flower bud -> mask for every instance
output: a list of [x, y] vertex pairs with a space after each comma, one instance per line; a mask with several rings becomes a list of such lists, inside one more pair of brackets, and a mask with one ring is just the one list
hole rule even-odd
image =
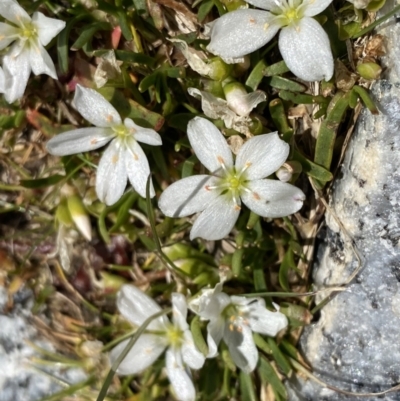
[[291, 161], [285, 163], [280, 167], [276, 173], [275, 173], [278, 179], [283, 182], [289, 182], [295, 174], [299, 174], [302, 170], [301, 164], [295, 161]]
[[73, 223], [70, 213], [68, 209], [67, 203], [65, 199], [63, 199], [57, 207], [55, 215], [55, 220], [61, 225], [63, 225], [67, 227], [71, 226]]
[[231, 74], [234, 65], [230, 65], [226, 63], [219, 57], [215, 57], [210, 60], [208, 66], [210, 69], [208, 74], [210, 78], [216, 81], [221, 81], [225, 79]]
[[360, 64], [356, 67], [357, 71], [362, 78], [369, 80], [373, 80], [378, 79], [382, 71], [382, 68], [377, 64], [373, 62], [366, 62]]
[[281, 303], [279, 311], [286, 315], [289, 320], [291, 325], [296, 327], [306, 325], [310, 323], [312, 318], [312, 315], [308, 309], [300, 305], [296, 305], [291, 303]]
[[85, 238], [89, 241], [92, 239], [91, 233], [91, 226], [89, 217], [87, 212], [79, 195], [74, 194], [67, 197], [67, 206], [73, 221], [78, 229]]
[[223, 88], [226, 100], [229, 107], [232, 110], [239, 116], [248, 116], [254, 107], [259, 103], [266, 100], [266, 96], [264, 92], [260, 91], [256, 91], [248, 94], [244, 86], [238, 82], [234, 81], [224, 85]]

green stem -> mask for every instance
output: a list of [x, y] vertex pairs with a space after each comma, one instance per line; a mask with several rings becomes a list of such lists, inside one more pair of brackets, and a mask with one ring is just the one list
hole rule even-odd
[[368, 33], [373, 29], [394, 15], [399, 11], [400, 11], [400, 5], [398, 5], [391, 11], [382, 17], [375, 21], [365, 28], [363, 29], [359, 32], [352, 36], [352, 40], [360, 37]]

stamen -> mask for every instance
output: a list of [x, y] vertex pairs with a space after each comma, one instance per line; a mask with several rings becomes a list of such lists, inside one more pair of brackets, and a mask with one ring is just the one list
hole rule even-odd
[[244, 171], [245, 172], [252, 164], [251, 162], [246, 162], [246, 163], [240, 172], [239, 175], [242, 175]]
[[218, 161], [221, 165], [222, 169], [226, 172], [227, 172], [226, 166], [225, 165], [224, 160], [222, 156], [217, 156], [217, 159]]

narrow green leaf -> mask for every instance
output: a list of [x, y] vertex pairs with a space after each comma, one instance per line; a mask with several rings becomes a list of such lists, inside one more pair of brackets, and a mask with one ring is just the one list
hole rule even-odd
[[289, 139], [294, 131], [288, 123], [287, 115], [283, 103], [281, 99], [273, 99], [269, 104], [269, 110], [273, 121], [278, 131], [285, 135], [287, 135]]
[[264, 59], [262, 59], [257, 63], [249, 75], [247, 79], [245, 84], [249, 87], [254, 91], [256, 90], [264, 77], [264, 72], [267, 65]]
[[73, 18], [67, 22], [65, 28], [61, 31], [57, 37], [57, 45], [58, 65], [62, 74], [68, 73], [69, 61], [68, 53], [69, 51], [69, 45], [68, 43], [70, 36], [71, 31], [75, 24], [81, 20], [86, 19], [88, 15], [82, 14]]
[[278, 75], [280, 75], [289, 71], [289, 69], [286, 65], [286, 64], [282, 59], [282, 61], [266, 67], [263, 72], [264, 76], [268, 77]]
[[398, 5], [395, 7], [389, 12], [382, 17], [376, 20], [365, 28], [360, 31], [354, 35], [353, 36], [352, 38], [355, 39], [365, 35], [367, 33], [371, 31], [376, 27], [400, 11], [400, 5]]
[[289, 362], [283, 354], [276, 343], [274, 338], [268, 336], [267, 341], [269, 346], [272, 352], [272, 355], [278, 365], [284, 374], [288, 376], [292, 370]]
[[199, 316], [195, 316], [192, 320], [190, 327], [193, 337], [194, 342], [198, 350], [206, 357], [208, 354], [209, 350], [206, 342], [204, 338], [201, 330], [202, 326]]
[[125, 223], [126, 223], [129, 216], [129, 211], [135, 201], [138, 199], [139, 195], [135, 192], [129, 192], [124, 201], [120, 206], [118, 210], [117, 218], [114, 224], [110, 229], [109, 232], [111, 233], [115, 232]]
[[281, 286], [285, 291], [289, 291], [288, 274], [290, 269], [296, 269], [296, 265], [295, 265], [293, 252], [291, 248], [289, 248], [285, 254], [285, 255], [281, 263], [279, 270], [279, 282]]
[[297, 82], [278, 76], [274, 76], [266, 78], [267, 83], [272, 87], [278, 89], [286, 90], [294, 92], [303, 92], [307, 89], [306, 88], [305, 86]]
[[326, 182], [331, 181], [333, 177], [332, 173], [325, 168], [316, 164], [301, 154], [299, 150], [294, 150], [293, 154], [292, 159], [299, 162], [301, 164], [303, 172], [304, 172], [309, 176], [314, 178], [320, 181]]
[[29, 180], [22, 180], [20, 181], [20, 185], [26, 188], [36, 189], [41, 188], [45, 188], [56, 184], [66, 178], [65, 176], [57, 174], [44, 178], [35, 179]]
[[259, 334], [257, 333], [253, 333], [253, 338], [255, 343], [257, 347], [265, 353], [269, 355], [272, 355], [272, 351], [270, 347], [263, 337]]
[[370, 112], [375, 115], [379, 114], [379, 112], [375, 104], [369, 94], [367, 90], [357, 85], [355, 85], [352, 90], [352, 91], [356, 92]]
[[188, 158], [187, 158], [183, 164], [182, 170], [182, 174], [181, 178], [185, 178], [191, 176], [193, 173], [194, 166], [198, 161], [197, 157], [194, 155], [192, 155]]
[[336, 137], [336, 133], [345, 113], [349, 106], [349, 93], [338, 92], [334, 97], [330, 103], [328, 109], [328, 113], [320, 128], [317, 139], [314, 162], [328, 169], [330, 169]]
[[257, 401], [258, 399], [255, 392], [255, 387], [250, 374], [246, 373], [244, 373], [241, 369], [239, 376], [239, 381], [241, 393], [241, 400], [244, 401]]
[[131, 32], [129, 23], [127, 19], [127, 15], [126, 11], [118, 11], [117, 14], [117, 16], [122, 33], [125, 39], [129, 41], [133, 39], [132, 32]]
[[269, 383], [271, 386], [276, 398], [276, 401], [285, 401], [287, 398], [286, 390], [274, 369], [267, 359], [261, 355], [260, 358], [258, 372], [263, 383]]
[[206, 0], [202, 2], [199, 8], [197, 16], [200, 23], [203, 22], [203, 21], [210, 12], [214, 5], [214, 4], [213, 0]]
[[103, 22], [97, 22], [91, 24], [85, 28], [83, 30], [80, 34], [78, 38], [71, 47], [72, 50], [78, 50], [80, 49], [91, 40], [96, 32], [100, 30], [111, 30], [111, 27], [109, 23]]

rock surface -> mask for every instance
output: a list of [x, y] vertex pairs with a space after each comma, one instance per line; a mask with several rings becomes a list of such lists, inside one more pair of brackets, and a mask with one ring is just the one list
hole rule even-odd
[[[315, 375], [330, 384], [345, 390], [359, 393], [380, 392], [400, 383], [400, 39], [400, 25], [393, 19], [376, 31], [386, 36], [385, 44], [387, 52], [384, 62], [388, 69], [383, 79], [375, 83], [372, 92], [381, 114], [374, 116], [367, 110], [363, 110], [350, 143], [339, 175], [334, 185], [330, 205], [356, 245], [362, 257], [363, 268], [344, 292], [336, 294], [322, 310], [318, 322], [306, 328], [301, 339], [302, 353], [313, 367]], [[327, 213], [326, 228], [320, 236], [313, 275], [313, 280], [317, 288], [339, 285], [345, 282], [357, 266], [356, 258], [347, 237], [332, 216]], [[324, 401], [354, 400], [356, 398], [325, 389], [313, 382], [293, 379], [288, 385], [291, 401], [299, 400]], [[368, 396], [362, 400], [400, 400], [400, 391], [381, 396]], [[382, 15], [394, 7], [394, 1], [389, 1]]]
[[[67, 383], [73, 384], [85, 380], [85, 373], [80, 369], [64, 369], [54, 364], [47, 369], [54, 378], [35, 369], [32, 358], [43, 358], [33, 348], [29, 346], [28, 341], [34, 343], [40, 348], [53, 351], [51, 344], [40, 336], [29, 321], [30, 311], [33, 303], [31, 290], [20, 290], [14, 297], [14, 306], [11, 312], [4, 313], [8, 299], [6, 290], [0, 286], [0, 401], [35, 401], [63, 389], [58, 382], [57, 378]], [[44, 366], [38, 366], [41, 370]]]

